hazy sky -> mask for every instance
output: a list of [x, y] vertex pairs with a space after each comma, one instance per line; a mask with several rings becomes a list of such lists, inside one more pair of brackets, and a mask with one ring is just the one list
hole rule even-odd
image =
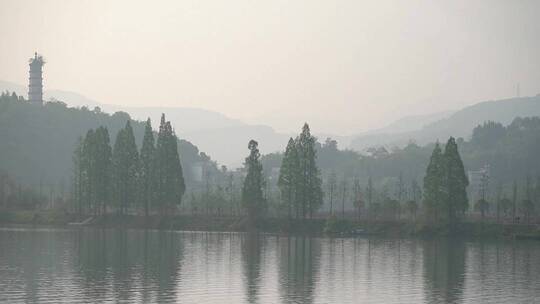
[[47, 59], [45, 70], [45, 88], [75, 91], [100, 102], [127, 105], [158, 105], [206, 108], [248, 121], [269, 124], [280, 130], [299, 129], [303, 120], [309, 120], [316, 131], [347, 134], [384, 125], [390, 120], [409, 114], [419, 114], [457, 108], [480, 101], [510, 97], [516, 95], [516, 84], [520, 82], [522, 95], [535, 95], [540, 92], [540, 1], [412, 1], [317, 1], [313, 0], [299, 1], [235, 1], [132, 1], [42, 1], [0, 0], [0, 79], [26, 85], [28, 68], [27, 61], [36, 49]]

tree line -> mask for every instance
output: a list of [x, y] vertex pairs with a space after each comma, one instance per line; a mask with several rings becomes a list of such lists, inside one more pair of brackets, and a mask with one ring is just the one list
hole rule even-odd
[[[301, 132], [295, 139], [290, 138], [286, 148], [279, 175], [278, 184], [281, 192], [282, 204], [288, 211], [288, 218], [302, 219], [311, 218], [321, 207], [323, 199], [322, 182], [316, 160], [315, 137], [311, 135], [309, 125], [305, 123]], [[248, 146], [250, 153], [244, 162], [246, 174], [243, 184], [241, 200], [249, 219], [258, 218], [264, 215], [269, 208], [268, 197], [264, 197], [266, 184], [257, 141], [251, 140]]]
[[469, 183], [461, 158], [458, 151], [458, 147], [454, 138], [450, 136], [443, 153], [438, 142], [436, 144], [429, 162], [424, 179], [424, 206], [427, 219], [432, 222], [437, 222], [444, 219], [453, 226], [456, 223], [460, 216], [463, 215], [468, 208], [468, 199], [466, 189]]
[[130, 121], [117, 133], [113, 147], [111, 147], [109, 134], [107, 128], [102, 126], [96, 129], [91, 129], [79, 141], [74, 152], [73, 161], [74, 165], [73, 194], [76, 212], [80, 214], [105, 215], [112, 211], [124, 216], [133, 212], [143, 213], [147, 216], [154, 211], [164, 214], [181, 203], [185, 188], [184, 178], [177, 145], [177, 138], [170, 123], [162, 114], [156, 141], [149, 118], [146, 123], [141, 149], [138, 150]]
[[[221, 175], [226, 176], [226, 185], [212, 189], [207, 179], [205, 196], [193, 210], [206, 210], [206, 215], [213, 208], [218, 211], [215, 215], [245, 216], [252, 222], [267, 216], [301, 219], [320, 217], [335, 217], [338, 211], [342, 218], [352, 218], [346, 207], [346, 203], [355, 207], [357, 219], [402, 220], [402, 211], [408, 213], [410, 220], [416, 220], [419, 211], [427, 223], [443, 222], [454, 226], [470, 208], [467, 190], [469, 183], [456, 141], [452, 136], [442, 149], [440, 143], [435, 143], [423, 181], [423, 188], [413, 179], [408, 186], [401, 175], [397, 178], [394, 196], [387, 188], [377, 189], [370, 178], [364, 188], [357, 177], [350, 179], [345, 177], [338, 183], [335, 173], [330, 174], [324, 190], [317, 158], [317, 139], [311, 135], [309, 126], [306, 122], [297, 138], [290, 138], [284, 152], [276, 184], [279, 196], [274, 197], [268, 186], [269, 180], [264, 170], [257, 141], [251, 140], [248, 144], [249, 153], [244, 163], [238, 197], [236, 197], [233, 184], [234, 176], [223, 166]], [[161, 215], [180, 204], [185, 190], [175, 137], [169, 122], [163, 116], [155, 144], [150, 121], [147, 121], [142, 147], [138, 152], [129, 122], [119, 131], [113, 149], [110, 148], [107, 130], [101, 127], [95, 130], [89, 130], [76, 151], [74, 159], [78, 171], [76, 176], [78, 211], [82, 213], [104, 214], [113, 208], [119, 214], [127, 214], [134, 209], [146, 215], [158, 210]], [[321, 210], [325, 197], [329, 204], [328, 212]], [[328, 139], [324, 146], [337, 146]]]
[[317, 156], [315, 145], [316, 141], [315, 137], [311, 135], [309, 125], [305, 123], [300, 134], [296, 139], [290, 138], [286, 147], [280, 169], [278, 184], [281, 193], [282, 203], [286, 206], [289, 218], [304, 218], [308, 217], [312, 218], [314, 213], [321, 207], [323, 200], [322, 182], [316, 160]]
[[[84, 106], [78, 107], [70, 107], [61, 101], [53, 100], [39, 106], [28, 102], [21, 96], [13, 94], [0, 93], [0, 142], [5, 143], [0, 145], [0, 170], [14, 178], [25, 186], [36, 188], [41, 184], [43, 189], [54, 187], [55, 196], [62, 194], [62, 188], [66, 189], [64, 199], [70, 199], [67, 194], [70, 187], [73, 170], [72, 158], [74, 149], [78, 142], [80, 137], [85, 135], [89, 129], [96, 129], [99, 125], [107, 128], [113, 144], [117, 133], [120, 129], [124, 128], [127, 120], [131, 120], [131, 126], [139, 149], [144, 136], [145, 120], [141, 121], [133, 120], [128, 113], [120, 111], [113, 113], [104, 112], [99, 107], [89, 108]], [[178, 148], [184, 169], [203, 162], [210, 166], [212, 161], [209, 157], [190, 142], [180, 138], [178, 142]], [[187, 185], [195, 183], [193, 172], [185, 169], [184, 178]], [[160, 115], [152, 119], [156, 133], [160, 120]], [[213, 173], [218, 170], [215, 166]], [[171, 120], [167, 113], [167, 120]], [[47, 189], [47, 196], [51, 192]]]
[[23, 185], [19, 183], [6, 173], [0, 171], [0, 210], [18, 209], [27, 210], [32, 210], [51, 202], [53, 198], [54, 194], [51, 187], [45, 187], [42, 185], [36, 189]]
[[[431, 144], [421, 148], [412, 142], [404, 148], [387, 149], [381, 148], [371, 149], [364, 154], [348, 150], [338, 150], [336, 140], [317, 141], [306, 123], [297, 138], [290, 138], [283, 152], [279, 154], [261, 155], [256, 142], [250, 143], [250, 161], [246, 160], [244, 168], [236, 171], [220, 168], [205, 153], [181, 151], [189, 158], [188, 166], [203, 164], [202, 181], [191, 181], [185, 200], [186, 187], [175, 136], [171, 126], [163, 116], [159, 129], [154, 132], [149, 121], [142, 123], [131, 121], [126, 113], [116, 113], [109, 117], [115, 123], [90, 130], [79, 140], [73, 155], [73, 203], [68, 207], [80, 214], [163, 214], [180, 206], [180, 211], [195, 214], [241, 217], [251, 215], [297, 219], [336, 216], [343, 218], [402, 220], [405, 213], [412, 220], [420, 213], [430, 222], [442, 221], [455, 222], [465, 213], [498, 219], [531, 222], [540, 210], [540, 178], [533, 180], [529, 174], [537, 171], [537, 162], [531, 161], [540, 149], [538, 138], [540, 127], [540, 118], [516, 118], [507, 128], [498, 123], [488, 122], [475, 128], [471, 140], [455, 139], [445, 145]], [[2, 114], [2, 126], [16, 125], [8, 118], [14, 114], [27, 124], [36, 123], [22, 114], [29, 113], [44, 120], [47, 113], [59, 113], [58, 121], [74, 115], [100, 120], [107, 116], [99, 110], [69, 109], [59, 102], [50, 102], [42, 109], [35, 109], [16, 96], [2, 94], [0, 104], [11, 111]], [[465, 167], [474, 168], [485, 162], [492, 164], [492, 179], [480, 199], [476, 200], [470, 192], [467, 198]], [[40, 189], [32, 199], [25, 199], [22, 191], [12, 191], [10, 202], [4, 206], [15, 206], [14, 198], [28, 206], [42, 207], [55, 196], [64, 192], [60, 182], [54, 191], [44, 191], [40, 181]], [[251, 200], [246, 182], [250, 181], [252, 176], [258, 176], [255, 184], [260, 190]], [[5, 149], [13, 145], [4, 145], [0, 154], [13, 160], [21, 157]], [[56, 137], [70, 137], [63, 127], [51, 143], [60, 144]], [[21, 161], [11, 162], [4, 161], [2, 166], [10, 167], [15, 162], [19, 168]], [[261, 172], [247, 177], [251, 167]], [[115, 137], [108, 137], [111, 129], [117, 132]], [[508, 172], [513, 181], [503, 174], [501, 170]], [[424, 188], [417, 182], [424, 177]], [[139, 150], [135, 142], [143, 139]], [[27, 133], [22, 133], [18, 138], [28, 138]], [[84, 128], [96, 123], [87, 121]], [[31, 125], [33, 130], [40, 129], [39, 125]], [[62, 203], [69, 200], [62, 194]], [[41, 150], [30, 147], [24, 151]], [[251, 201], [257, 208], [250, 209]], [[517, 179], [518, 168], [522, 177]], [[458, 144], [462, 155], [457, 152]], [[507, 155], [515, 155], [511, 160]]]
[[[374, 192], [373, 185], [370, 179], [364, 193], [357, 178], [352, 181], [353, 203], [357, 209], [359, 218], [363, 209], [369, 217], [378, 217], [382, 208], [392, 215], [392, 219], [401, 219], [401, 211], [404, 206], [416, 220], [416, 213], [419, 208], [419, 202], [422, 198], [422, 208], [423, 214], [428, 222], [433, 223], [444, 221], [451, 225], [456, 224], [468, 208], [467, 187], [469, 183], [455, 138], [450, 137], [445, 146], [443, 151], [438, 142], [434, 147], [431, 158], [426, 170], [423, 195], [419, 186], [416, 182], [412, 182], [409, 198], [406, 203], [402, 205], [407, 190], [400, 174], [396, 199], [386, 199], [382, 205], [373, 200]], [[283, 156], [277, 183], [281, 196], [281, 202], [287, 211], [287, 217], [296, 219], [313, 218], [314, 213], [318, 212], [323, 203], [323, 197], [322, 182], [317, 164], [317, 156], [315, 145], [316, 140], [310, 133], [309, 125], [305, 124], [300, 135], [296, 139], [290, 138]], [[263, 197], [264, 182], [262, 165], [259, 160], [260, 157], [256, 142], [252, 140], [249, 144], [250, 154], [245, 163], [247, 172], [242, 193], [242, 202], [248, 206], [248, 215], [253, 218], [263, 210], [265, 201]], [[342, 217], [345, 218], [345, 195], [349, 187], [348, 182], [345, 178], [342, 184], [337, 185], [335, 174], [329, 177], [327, 193], [330, 201], [330, 208], [328, 216], [334, 216], [334, 192], [341, 192]]]

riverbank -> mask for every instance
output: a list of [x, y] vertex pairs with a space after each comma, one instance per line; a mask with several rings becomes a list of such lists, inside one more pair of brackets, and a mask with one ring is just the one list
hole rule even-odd
[[[272, 218], [267, 218], [257, 221], [255, 231], [282, 234], [328, 235], [332, 236], [377, 235], [399, 237], [408, 236], [435, 237], [451, 235], [473, 237], [497, 237], [527, 239], [540, 239], [540, 227], [533, 225], [522, 225], [480, 222], [461, 222], [457, 227], [450, 231], [446, 225], [426, 225], [420, 221], [413, 222], [407, 221], [360, 221], [333, 219], [315, 219], [295, 220]], [[244, 218], [195, 215], [160, 216], [154, 215], [148, 217], [128, 215], [129, 216], [110, 215], [94, 218], [83, 225], [71, 225], [75, 223], [80, 223], [86, 220], [73, 214], [57, 211], [1, 211], [0, 216], [0, 225], [5, 226], [11, 225], [41, 227], [67, 227], [80, 226], [110, 228], [150, 229], [158, 229], [192, 231], [211, 231], [244, 232], [253, 230]]]

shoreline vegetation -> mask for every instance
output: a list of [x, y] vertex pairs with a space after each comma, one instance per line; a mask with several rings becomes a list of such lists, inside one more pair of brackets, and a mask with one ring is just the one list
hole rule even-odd
[[147, 217], [142, 215], [108, 215], [95, 218], [82, 225], [76, 224], [86, 220], [74, 214], [48, 210], [46, 211], [6, 211], [1, 213], [0, 220], [0, 227], [49, 228], [97, 228], [120, 229], [149, 229], [183, 231], [218, 232], [248, 232], [273, 233], [287, 235], [304, 235], [338, 237], [373, 236], [394, 237], [473, 237], [540, 240], [540, 226], [532, 224], [520, 224], [489, 222], [465, 221], [461, 222], [458, 227], [450, 231], [447, 225], [428, 225], [420, 221], [399, 221], [343, 219], [332, 217], [328, 219], [320, 218], [304, 219], [263, 218], [259, 219], [254, 229], [246, 217], [223, 217], [200, 215], [175, 215], [169, 216], [151, 215]]
[[[381, 148], [365, 156], [346, 150], [339, 151], [337, 141], [328, 138], [323, 144], [312, 134], [307, 122], [297, 136], [289, 138], [285, 148], [273, 161], [273, 166], [265, 166], [265, 156], [260, 153], [258, 141], [251, 139], [247, 146], [249, 151], [242, 168], [231, 170], [214, 162], [205, 154], [197, 151], [199, 158], [186, 162], [175, 130], [163, 113], [158, 126], [155, 130], [149, 118], [145, 123], [134, 121], [126, 115], [113, 114], [115, 124], [96, 121], [100, 126], [83, 131], [72, 147], [71, 156], [58, 159], [58, 164], [72, 163], [69, 183], [63, 180], [58, 187], [47, 185], [48, 181], [42, 177], [32, 185], [19, 184], [14, 177], [0, 172], [0, 225], [20, 225], [85, 226], [119, 228], [141, 228], [171, 230], [268, 232], [273, 233], [342, 236], [360, 235], [509, 237], [539, 239], [540, 175], [533, 181], [534, 166], [538, 140], [534, 136], [540, 129], [540, 118], [516, 119], [509, 127], [490, 122], [474, 129], [471, 141], [449, 137], [445, 144], [437, 142], [422, 148], [413, 144], [402, 150], [391, 151]], [[490, 165], [479, 171], [468, 171], [460, 153], [477, 156], [482, 163], [492, 158], [475, 152], [480, 145], [494, 150], [494, 137], [504, 142], [517, 137], [522, 140], [496, 148], [509, 157], [504, 167], [507, 171], [490, 173]], [[21, 96], [0, 94], [0, 102], [26, 113], [41, 113], [44, 122], [51, 119], [49, 111], [52, 106], [68, 118], [75, 113], [101, 117], [101, 110], [68, 109], [63, 105], [54, 103], [38, 107], [28, 104]], [[38, 151], [44, 139], [63, 134], [65, 123], [21, 149], [13, 149], [7, 160], [17, 160], [20, 151]], [[502, 180], [509, 172], [523, 169], [521, 165], [526, 165], [524, 182]], [[526, 152], [519, 162], [509, 162], [516, 151]], [[49, 162], [49, 157], [40, 157], [37, 164]], [[27, 138], [13, 130], [13, 138]], [[19, 159], [11, 170], [16, 171], [21, 167]], [[40, 176], [40, 170], [30, 170], [34, 176]], [[16, 120], [7, 125], [25, 125]], [[347, 161], [342, 163], [344, 154], [351, 154]]]

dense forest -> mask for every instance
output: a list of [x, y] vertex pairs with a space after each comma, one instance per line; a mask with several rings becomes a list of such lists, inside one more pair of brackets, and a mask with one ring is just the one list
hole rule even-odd
[[[369, 184], [376, 190], [374, 195], [402, 200], [418, 197], [418, 186], [422, 183], [431, 155], [436, 143], [420, 146], [412, 141], [402, 148], [387, 149], [383, 147], [374, 147], [363, 153], [350, 150], [338, 150], [336, 140], [328, 138], [323, 142], [316, 141], [318, 161], [326, 191], [325, 206], [329, 209], [332, 196], [327, 194], [331, 191], [341, 199], [343, 188], [346, 187], [345, 198], [347, 209], [353, 210], [353, 189], [359, 184], [364, 195]], [[497, 197], [511, 197], [514, 183], [518, 184], [518, 196], [523, 197], [534, 192], [540, 201], [540, 183], [537, 179], [540, 174], [540, 163], [537, 158], [540, 153], [540, 118], [536, 117], [518, 118], [506, 126], [496, 122], [489, 121], [475, 127], [469, 140], [461, 138], [456, 139], [466, 171], [475, 171], [489, 166], [489, 180], [484, 188], [469, 186], [469, 195], [472, 200], [479, 199], [479, 190], [485, 191], [486, 199], [494, 204]], [[279, 167], [284, 153], [273, 153], [262, 157], [263, 166], [269, 175], [274, 168]], [[495, 213], [495, 207], [490, 208]]]
[[[183, 214], [228, 217], [311, 219], [316, 218], [363, 218], [398, 221], [416, 221], [420, 216], [431, 221], [442, 219], [453, 222], [462, 217], [515, 221], [518, 216], [529, 222], [540, 209], [540, 163], [536, 160], [540, 152], [540, 117], [516, 118], [507, 126], [489, 120], [473, 129], [470, 139], [451, 138], [443, 144], [438, 142], [420, 146], [412, 141], [403, 148], [372, 147], [364, 153], [338, 149], [338, 143], [329, 137], [321, 143], [312, 133], [306, 123], [297, 137], [283, 143], [284, 152], [261, 155], [256, 140], [246, 141], [249, 153], [242, 168], [231, 170], [214, 162], [188, 142], [177, 139], [172, 125], [163, 118], [155, 132], [149, 119], [146, 123], [131, 120], [127, 113], [105, 114], [98, 109], [70, 108], [58, 101], [35, 107], [13, 93], [0, 96], [0, 126], [2, 141], [1, 151], [2, 189], [9, 188], [10, 198], [2, 193], [3, 206], [15, 207], [19, 197], [19, 208], [48, 208], [58, 206], [69, 212], [88, 214]], [[469, 171], [483, 172], [479, 178], [473, 178]], [[47, 188], [44, 181], [60, 185]]]
[[176, 205], [180, 205], [186, 188], [178, 152], [177, 139], [170, 122], [165, 120], [165, 115], [162, 115], [156, 141], [149, 118], [146, 123], [142, 146], [139, 154], [130, 120], [127, 121], [125, 127], [118, 132], [113, 146], [111, 146], [107, 128], [101, 126], [95, 130], [90, 129], [84, 138], [78, 144], [73, 157], [74, 165], [72, 205], [67, 207], [79, 214], [107, 215], [112, 208], [120, 215], [132, 214], [134, 210], [144, 210], [145, 217], [155, 210], [164, 215], [168, 210], [173, 212]]
[[[130, 118], [129, 114], [122, 112], [117, 112], [113, 114], [104, 113], [97, 107], [91, 110], [85, 107], [77, 108], [67, 107], [65, 103], [58, 101], [47, 102], [42, 106], [33, 105], [25, 101], [23, 97], [13, 94], [3, 93], [0, 97], [0, 150], [0, 171], [10, 175], [12, 179], [29, 186], [39, 187], [40, 183], [44, 187], [69, 188], [73, 169], [71, 159], [76, 145], [80, 137], [84, 136], [89, 129], [94, 129], [102, 126], [107, 128], [113, 143], [116, 136]], [[181, 139], [177, 142], [182, 164], [186, 169], [184, 173], [188, 184], [193, 182], [198, 178], [191, 168], [201, 164], [217, 170], [216, 164], [209, 157], [190, 142]], [[142, 143], [146, 123], [132, 120], [132, 125], [134, 137], [137, 144]]]

